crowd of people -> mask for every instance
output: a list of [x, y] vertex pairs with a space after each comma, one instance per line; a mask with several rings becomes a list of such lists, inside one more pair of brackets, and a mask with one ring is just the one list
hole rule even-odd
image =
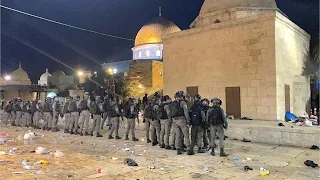
[[[123, 139], [119, 135], [119, 125], [121, 120], [126, 121], [125, 134], [125, 140], [129, 140], [129, 134], [132, 141], [139, 141], [135, 134], [135, 129], [136, 119], [139, 119], [139, 113], [142, 113], [147, 143], [152, 143], [152, 147], [158, 145], [162, 148], [169, 150], [176, 150], [178, 155], [182, 154], [186, 151], [188, 155], [194, 155], [194, 146], [197, 146], [197, 152], [202, 154], [211, 149], [211, 155], [215, 156], [215, 149], [218, 147], [214, 141], [219, 138], [220, 156], [227, 156], [224, 150], [224, 129], [228, 129], [228, 123], [224, 112], [221, 106], [222, 102], [219, 98], [207, 99], [201, 99], [200, 95], [195, 95], [192, 102], [188, 99], [186, 94], [182, 91], [178, 91], [175, 95], [173, 101], [168, 95], [162, 96], [156, 92], [150, 100], [145, 96], [142, 103], [131, 97], [127, 101], [120, 103], [120, 99], [111, 95], [106, 94], [101, 96], [85, 92], [82, 100], [80, 96], [68, 97], [65, 103], [61, 105], [58, 97], [47, 98], [43, 104], [40, 100], [23, 102], [20, 98], [9, 101], [5, 107], [5, 112], [4, 123], [13, 126], [31, 127], [42, 130], [55, 132], [59, 131], [57, 125], [59, 117], [64, 118], [64, 133], [69, 133], [74, 135], [104, 137], [100, 134], [100, 130], [104, 128], [105, 122], [109, 126], [108, 139]], [[43, 118], [43, 123], [38, 122]], [[191, 127], [191, 136], [189, 134]]]

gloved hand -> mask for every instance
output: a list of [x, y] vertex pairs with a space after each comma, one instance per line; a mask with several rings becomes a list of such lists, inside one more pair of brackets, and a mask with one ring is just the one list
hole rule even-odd
[[228, 129], [228, 123], [226, 123], [223, 125], [224, 129], [228, 130], [226, 129]]
[[145, 117], [143, 120], [143, 123], [145, 123]]

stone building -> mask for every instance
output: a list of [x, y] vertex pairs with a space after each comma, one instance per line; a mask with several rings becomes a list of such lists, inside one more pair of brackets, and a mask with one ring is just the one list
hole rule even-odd
[[190, 27], [191, 29], [162, 36], [164, 48], [164, 93], [173, 96], [176, 91], [183, 90], [192, 96], [196, 93], [209, 98], [217, 97], [221, 98], [227, 114], [233, 115], [237, 118], [244, 117], [267, 120], [284, 119], [285, 111], [289, 110], [298, 115], [304, 114], [310, 95], [310, 82], [309, 77], [302, 76], [304, 61], [309, 52], [310, 35], [291, 21], [277, 7], [275, 0], [205, 0], [200, 12]]
[[52, 73], [52, 76], [49, 76], [48, 79], [48, 87], [51, 89], [57, 89], [57, 91], [63, 91], [67, 89], [67, 88], [71, 88], [72, 89], [78, 82], [77, 83], [78, 79], [75, 76], [71, 75], [67, 75], [62, 71], [56, 71]]
[[41, 88], [38, 88], [31, 85], [31, 81], [28, 75], [23, 69], [21, 63], [19, 63], [19, 67], [8, 76], [12, 78], [5, 80], [7, 81], [2, 81], [1, 86], [1, 99], [3, 99], [5, 103], [6, 102], [15, 98], [20, 97], [22, 100], [27, 101], [35, 100], [36, 98], [40, 96], [41, 90], [42, 92]]
[[159, 17], [149, 22], [142, 27], [137, 34], [135, 41], [134, 47], [132, 48], [133, 54], [133, 62], [129, 65], [129, 69], [128, 76], [131, 81], [135, 81], [139, 83], [139, 88], [141, 88], [142, 92], [138, 97], [143, 95], [145, 93], [152, 94], [163, 89], [163, 47], [162, 37], [163, 35], [182, 31], [179, 27], [172, 22], [161, 17], [161, 10], [159, 13]]
[[44, 86], [48, 86], [49, 83], [48, 82], [49, 77], [53, 76], [49, 73], [48, 69], [46, 69], [46, 72], [41, 75], [39, 80], [38, 81], [38, 85]]

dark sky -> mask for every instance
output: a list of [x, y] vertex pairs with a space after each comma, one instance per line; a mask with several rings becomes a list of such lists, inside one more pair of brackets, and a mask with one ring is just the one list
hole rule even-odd
[[[86, 69], [99, 68], [99, 64], [93, 61], [106, 62], [111, 62], [131, 59], [131, 49], [133, 46], [133, 41], [121, 40], [82, 31], [66, 27], [37, 19], [1, 8], [1, 66], [2, 74], [9, 72], [17, 68], [19, 62], [21, 61], [23, 67], [28, 73], [34, 83], [45, 70], [45, 68], [49, 68], [50, 72], [60, 69], [69, 74], [73, 73], [66, 65], [76, 69], [90, 67]], [[2, 5], [43, 17], [72, 25], [105, 33], [134, 39], [136, 34], [143, 25], [147, 22], [158, 16], [158, 6], [162, 7], [163, 16], [177, 24], [182, 29], [187, 29], [198, 14], [204, 0], [1, 0]], [[312, 39], [319, 36], [319, 0], [277, 0], [278, 7], [293, 21], [312, 35]], [[57, 59], [60, 63], [42, 54], [44, 53]]]

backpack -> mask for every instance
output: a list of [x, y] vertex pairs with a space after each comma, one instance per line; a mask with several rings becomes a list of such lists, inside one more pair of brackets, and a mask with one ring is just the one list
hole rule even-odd
[[77, 104], [77, 102], [75, 101], [71, 101], [68, 106], [69, 113], [70, 112], [74, 112], [78, 111]]
[[36, 104], [33, 103], [31, 106], [31, 113], [35, 113], [37, 110]]
[[51, 104], [49, 102], [45, 102], [43, 107], [43, 111], [46, 112], [51, 112], [51, 107], [50, 109]]
[[209, 113], [208, 116], [208, 123], [214, 126], [223, 124], [223, 122], [222, 111], [220, 107], [215, 107], [211, 108], [208, 112]]
[[[116, 104], [112, 105], [111, 109], [112, 109], [111, 113], [111, 117], [119, 117], [119, 115], [116, 110], [116, 109], [118, 105], [119, 104]], [[118, 109], [119, 111], [119, 106]]]
[[12, 109], [12, 104], [9, 104], [5, 106], [5, 112], [11, 112], [13, 108]]
[[150, 102], [149, 104], [147, 104], [144, 110], [144, 117], [147, 118], [152, 119], [153, 117], [153, 107]]
[[190, 114], [191, 122], [192, 125], [194, 126], [198, 126], [202, 125], [203, 121], [202, 120], [201, 107], [200, 107], [196, 105], [195, 105], [193, 106], [192, 106]]
[[[125, 113], [125, 117], [128, 118], [135, 118], [136, 116], [136, 115], [131, 113], [131, 106], [133, 105], [128, 104], [130, 105], [126, 105], [125, 109], [124, 107]], [[135, 106], [134, 107], [134, 112], [138, 111], [137, 110]]]
[[69, 113], [68, 107], [69, 107], [70, 102], [66, 102], [63, 107], [62, 112], [62, 114]]
[[170, 116], [174, 118], [175, 117], [177, 117], [184, 116], [184, 112], [180, 105], [181, 101], [174, 101], [169, 104], [170, 112]]
[[27, 112], [28, 110], [27, 109], [27, 105], [25, 105], [27, 104], [23, 105], [22, 110], [22, 112]]
[[61, 113], [61, 106], [59, 102], [55, 102], [54, 104], [54, 108], [55, 112], [60, 113]]
[[17, 103], [16, 105], [15, 103], [14, 110], [17, 111], [21, 111], [21, 107], [19, 103]]
[[90, 105], [89, 110], [90, 113], [95, 114], [98, 112], [98, 108], [99, 108], [97, 103], [95, 101], [91, 101]]
[[157, 118], [160, 119], [168, 119], [168, 117], [167, 113], [164, 108], [167, 104], [161, 104], [157, 110]]
[[88, 104], [88, 100], [84, 99], [80, 101], [79, 104], [79, 109], [83, 110], [87, 110], [88, 109], [87, 102]]

